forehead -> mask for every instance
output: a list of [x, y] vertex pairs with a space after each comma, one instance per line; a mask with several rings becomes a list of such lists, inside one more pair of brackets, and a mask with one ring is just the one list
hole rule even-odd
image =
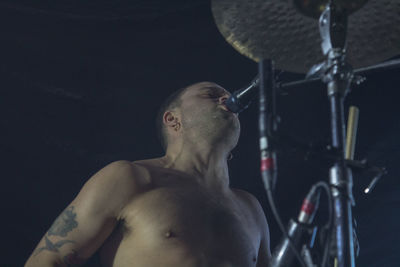
[[186, 89], [182, 96], [182, 98], [184, 98], [196, 95], [207, 90], [216, 90], [230, 94], [228, 91], [219, 85], [215, 83], [211, 82], [199, 82], [201, 83], [197, 83], [190, 86]]

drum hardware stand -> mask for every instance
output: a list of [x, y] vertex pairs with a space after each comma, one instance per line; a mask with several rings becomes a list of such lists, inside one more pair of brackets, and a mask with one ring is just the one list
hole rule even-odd
[[[365, 25], [371, 31], [377, 23], [371, 22], [369, 26], [363, 24], [363, 18], [376, 16], [385, 11], [387, 20], [392, 16], [396, 19], [399, 7], [393, 3], [386, 3], [376, 0], [370, 5], [365, 5], [369, 0], [315, 0], [311, 1], [293, 0], [286, 4], [279, 0], [266, 1], [262, 0], [247, 1], [235, 0], [212, 0], [212, 10], [218, 28], [227, 41], [242, 54], [258, 62], [260, 79], [260, 133], [261, 171], [271, 208], [275, 216], [272, 193], [276, 178], [276, 162], [275, 157], [278, 139], [285, 140], [274, 131], [276, 119], [271, 108], [271, 97], [265, 97], [264, 82], [268, 94], [277, 90], [271, 80], [273, 69], [272, 62], [263, 59], [274, 59], [280, 68], [297, 72], [305, 72], [304, 68], [321, 56], [315, 45], [315, 39], [311, 40], [304, 39], [306, 33], [315, 38], [312, 24], [300, 15], [290, 19], [277, 15], [274, 11], [278, 9], [284, 10], [286, 14], [292, 14], [296, 9], [307, 16], [320, 18], [319, 29], [322, 40], [322, 49], [325, 61], [311, 69], [305, 81], [287, 83], [277, 86], [282, 94], [286, 89], [321, 79], [327, 85], [327, 91], [330, 104], [332, 138], [330, 148], [317, 151], [330, 160], [330, 174], [329, 185], [325, 183], [333, 208], [333, 219], [329, 221], [329, 228], [333, 235], [326, 235], [332, 243], [332, 254], [325, 253], [330, 246], [325, 246], [324, 257], [329, 254], [331, 264], [335, 258], [334, 267], [355, 267], [352, 207], [355, 203], [352, 192], [352, 169], [368, 168], [366, 161], [355, 161], [345, 155], [344, 99], [352, 83], [359, 84], [365, 79], [358, 72], [370, 72], [375, 66], [354, 70], [345, 60], [346, 54], [347, 26], [353, 27], [361, 39], [351, 40], [353, 48], [360, 51], [351, 63], [355, 66], [364, 66], [398, 54], [398, 46], [394, 45], [400, 36], [392, 29], [386, 29], [386, 20], [378, 22], [385, 52], [370, 54], [370, 50], [381, 44], [362, 42], [371, 40], [371, 32], [365, 31]], [[279, 227], [283, 230], [289, 249], [285, 251], [294, 253], [303, 267], [308, 265], [299, 254], [297, 250], [293, 250], [294, 244], [276, 215]], [[300, 51], [309, 50], [294, 57], [286, 56], [287, 47]], [[383, 62], [378, 68], [390, 68], [400, 65], [398, 62]], [[370, 190], [375, 182], [384, 174], [386, 170], [377, 168], [378, 175], [366, 192]], [[348, 15], [356, 11], [353, 21], [348, 22]], [[321, 16], [319, 11], [329, 2]], [[266, 79], [262, 76], [265, 69], [268, 73]], [[298, 47], [296, 41], [302, 40]], [[288, 39], [288, 35], [295, 38]]]
[[[322, 79], [327, 85], [327, 89], [330, 106], [331, 115], [332, 147], [338, 154], [339, 159], [336, 162], [330, 169], [330, 179], [331, 195], [333, 203], [333, 232], [336, 251], [335, 260], [337, 267], [355, 267], [355, 252], [353, 236], [353, 226], [352, 207], [355, 203], [352, 193], [353, 182], [352, 177], [352, 173], [345, 160], [345, 149], [344, 99], [350, 88], [350, 84], [353, 78], [353, 73], [351, 67], [345, 62], [346, 48], [347, 20], [346, 10], [340, 8], [330, 1], [321, 15], [319, 21], [319, 26], [322, 43], [321, 45], [323, 53], [326, 57], [323, 69]], [[316, 69], [312, 67], [312, 72]]]
[[[348, 234], [351, 235], [348, 242], [352, 243], [347, 247], [353, 250], [353, 257], [359, 242], [354, 242], [355, 233], [352, 227], [353, 220], [351, 216], [350, 205], [354, 203], [351, 193], [352, 187], [351, 173], [350, 168], [359, 170], [364, 169], [376, 172], [378, 174], [372, 181], [370, 185], [364, 192], [369, 192], [382, 175], [386, 172], [385, 168], [381, 168], [369, 165], [366, 160], [357, 161], [353, 159], [357, 120], [349, 117], [348, 136], [346, 151], [346, 156], [345, 153], [343, 106], [344, 94], [339, 94], [337, 90], [332, 92], [328, 90], [328, 96], [334, 99], [329, 102], [336, 104], [330, 110], [339, 113], [340, 117], [332, 111], [331, 118], [333, 127], [340, 138], [333, 136], [332, 146], [328, 146], [325, 150], [315, 154], [321, 155], [332, 162], [336, 162], [330, 171], [330, 187], [326, 190], [331, 194], [329, 203], [334, 204], [335, 211], [334, 230], [335, 238], [332, 240], [337, 243], [333, 245], [335, 253], [335, 262], [339, 263], [339, 249], [343, 248], [343, 229], [340, 233], [342, 238], [342, 242], [337, 245], [338, 227], [343, 227], [338, 223], [343, 223], [336, 218], [338, 217], [343, 220], [343, 217], [349, 221], [350, 227]], [[259, 77], [258, 81], [260, 92], [260, 138], [261, 160], [261, 171], [269, 202], [274, 213], [277, 213], [272, 194], [277, 179], [276, 154], [275, 148], [279, 147], [277, 133], [277, 129], [279, 118], [276, 114], [276, 87], [274, 83], [273, 64], [271, 60], [265, 60], [259, 63]], [[278, 267], [289, 266], [295, 254], [302, 266], [315, 267], [310, 254], [311, 245], [302, 244], [305, 235], [309, 235], [313, 215], [307, 220], [303, 220], [300, 214], [297, 221], [291, 220], [287, 232], [282, 223], [278, 222], [279, 227], [283, 229], [284, 237], [274, 252], [272, 260], [269, 264], [273, 267]], [[342, 207], [340, 201], [344, 201], [348, 208], [347, 210], [350, 214], [346, 217], [341, 210], [337, 210]], [[325, 260], [326, 250], [331, 244], [330, 242], [325, 249], [323, 254]], [[328, 81], [328, 85], [332, 86], [333, 81]], [[341, 168], [344, 168], [346, 173], [344, 176]], [[340, 125], [343, 131], [340, 137]], [[349, 83], [344, 83], [346, 90]], [[327, 234], [331, 236], [331, 229]], [[341, 265], [344, 266], [356, 266], [354, 265]], [[331, 241], [331, 237], [326, 239]], [[282, 137], [282, 141], [286, 139]]]
[[[334, 3], [330, 2], [320, 17], [319, 23], [323, 53], [326, 57], [326, 61], [310, 70], [308, 77], [320, 75], [323, 82], [327, 84], [327, 91], [330, 104], [332, 139], [331, 149], [336, 160], [330, 170], [329, 189], [333, 210], [333, 233], [328, 233], [333, 239], [335, 267], [355, 267], [355, 251], [352, 209], [355, 203], [352, 193], [353, 184], [351, 167], [356, 168], [366, 168], [366, 161], [354, 161], [351, 156], [345, 154], [345, 142], [344, 98], [350, 90], [350, 85], [354, 77], [352, 69], [345, 61], [347, 22], [346, 10], [339, 9]], [[272, 198], [272, 192], [276, 179], [276, 166], [275, 145], [271, 144], [273, 135], [276, 131], [276, 116], [274, 108], [274, 98], [276, 94], [265, 99], [264, 82], [267, 82], [267, 92], [275, 93], [273, 79], [273, 65], [271, 61], [261, 61], [259, 65], [260, 105], [260, 135], [261, 169], [264, 182], [269, 198]], [[298, 242], [293, 242], [291, 233], [297, 225], [290, 224], [289, 234], [285, 232], [282, 223], [278, 222], [285, 235], [286, 240], [279, 250], [285, 252], [290, 248], [299, 259], [302, 266], [313, 266], [310, 257], [305, 257], [308, 252], [303, 249], [302, 257], [298, 252]], [[365, 192], [369, 192], [381, 176], [385, 173], [385, 169], [381, 169]], [[273, 257], [272, 266], [284, 266], [285, 259], [280, 258], [276, 261]], [[267, 79], [263, 76], [265, 63], [268, 75]], [[362, 78], [358, 78], [357, 83], [361, 82]], [[266, 99], [269, 99], [270, 103], [266, 104]]]
[[[398, 68], [400, 67], [400, 59], [395, 59], [371, 66], [366, 67], [357, 69], [354, 70], [354, 77], [351, 82], [352, 85], [358, 85], [365, 81], [366, 79], [364, 75], [370, 73], [378, 71], [388, 70]], [[310, 70], [308, 73], [309, 76], [305, 79], [296, 81], [282, 83], [277, 81], [276, 85], [278, 92], [282, 94], [287, 94], [289, 89], [297, 88], [298, 86], [302, 86], [310, 84], [321, 80], [320, 76], [322, 73], [318, 72], [314, 73]]]

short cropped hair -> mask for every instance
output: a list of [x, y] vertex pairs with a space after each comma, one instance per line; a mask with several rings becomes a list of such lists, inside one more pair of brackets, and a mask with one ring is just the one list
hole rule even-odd
[[163, 122], [163, 116], [166, 111], [169, 110], [179, 107], [180, 107], [182, 100], [181, 102], [181, 97], [184, 92], [189, 86], [180, 89], [174, 92], [169, 96], [166, 99], [161, 105], [158, 111], [156, 119], [156, 126], [157, 136], [161, 144], [164, 151], [166, 152], [166, 151], [168, 144], [168, 139], [166, 129]]

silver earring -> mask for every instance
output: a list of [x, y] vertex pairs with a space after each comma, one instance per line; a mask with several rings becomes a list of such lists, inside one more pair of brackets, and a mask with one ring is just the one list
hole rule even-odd
[[233, 154], [230, 152], [227, 159], [229, 161], [233, 159]]

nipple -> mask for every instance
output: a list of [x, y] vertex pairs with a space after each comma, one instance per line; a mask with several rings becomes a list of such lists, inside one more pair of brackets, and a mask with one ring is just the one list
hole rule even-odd
[[174, 237], [175, 236], [173, 232], [172, 231], [168, 231], [163, 235], [167, 238]]

